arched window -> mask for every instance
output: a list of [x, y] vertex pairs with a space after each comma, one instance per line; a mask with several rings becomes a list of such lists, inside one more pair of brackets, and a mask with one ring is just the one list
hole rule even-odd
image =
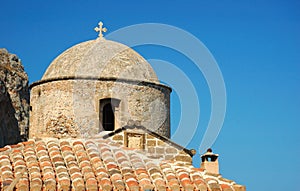
[[114, 125], [115, 119], [114, 112], [112, 106], [112, 104], [110, 103], [108, 103], [104, 105], [103, 110], [103, 115], [102, 124], [105, 131], [113, 131], [114, 129]]
[[112, 98], [104, 98], [106, 99], [101, 99], [99, 105], [99, 113], [100, 127], [100, 131], [111, 131], [115, 130], [116, 121], [116, 111], [118, 111], [118, 108], [121, 100]]

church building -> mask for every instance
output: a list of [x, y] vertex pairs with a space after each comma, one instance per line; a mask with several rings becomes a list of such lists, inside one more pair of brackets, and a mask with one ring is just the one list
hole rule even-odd
[[246, 187], [223, 177], [219, 172], [218, 156], [209, 149], [201, 157], [201, 168], [193, 167], [192, 161], [196, 151], [182, 147], [170, 139], [170, 95], [173, 88], [160, 83], [152, 67], [144, 58], [131, 48], [123, 44], [105, 39], [102, 33], [106, 31], [101, 21], [95, 29], [99, 34], [98, 38], [77, 44], [66, 50], [53, 60], [44, 74], [41, 80], [35, 82], [30, 85], [30, 109], [28, 141], [24, 141], [14, 145], [8, 145], [0, 149], [0, 184], [1, 190], [36, 191], [86, 191], [245, 191]]

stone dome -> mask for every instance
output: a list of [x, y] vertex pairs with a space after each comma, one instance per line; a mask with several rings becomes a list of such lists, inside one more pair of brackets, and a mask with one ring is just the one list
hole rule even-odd
[[127, 46], [120, 43], [100, 38], [80, 43], [68, 49], [58, 56], [50, 65], [41, 80], [49, 80], [67, 78], [71, 77], [73, 78], [77, 78], [116, 79], [116, 80], [120, 79], [140, 81], [158, 83], [158, 79], [151, 65], [140, 55], [135, 51]]

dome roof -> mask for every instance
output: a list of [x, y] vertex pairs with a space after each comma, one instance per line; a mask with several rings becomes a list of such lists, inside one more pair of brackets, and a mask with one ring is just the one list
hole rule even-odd
[[158, 82], [158, 79], [151, 65], [140, 55], [132, 49], [122, 44], [102, 38], [101, 38], [80, 43], [68, 49], [58, 56], [50, 65], [41, 80], [60, 79], [66, 77], [81, 77], [98, 78], [121, 79], [143, 81], [154, 82]]

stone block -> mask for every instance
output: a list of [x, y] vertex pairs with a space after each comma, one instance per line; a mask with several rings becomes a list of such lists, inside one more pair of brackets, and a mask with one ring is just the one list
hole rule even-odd
[[170, 148], [166, 148], [166, 153], [169, 154], [174, 154], [178, 153], [178, 150], [172, 147], [168, 147]]
[[149, 158], [154, 159], [159, 159], [163, 158], [163, 155], [157, 155], [153, 154], [155, 155], [148, 155]]
[[114, 135], [113, 138], [113, 140], [119, 140], [117, 141], [123, 140], [123, 135]]
[[162, 146], [166, 145], [166, 143], [160, 140], [157, 140], [157, 144], [158, 146]]
[[164, 148], [160, 148], [158, 146], [156, 149], [156, 153], [159, 154], [164, 154], [165, 153], [165, 149]]
[[173, 155], [165, 155], [165, 159], [168, 160], [172, 160], [176, 157]]
[[176, 157], [175, 155], [175, 160], [178, 161], [180, 161], [190, 163], [192, 162], [192, 158], [190, 156], [182, 155], [177, 155]]
[[184, 155], [188, 154], [183, 150], [180, 150], [180, 152], [179, 153]]
[[156, 141], [157, 140], [147, 140], [147, 146], [157, 146]]
[[150, 153], [155, 153], [155, 148], [151, 147], [148, 147], [147, 152]]

